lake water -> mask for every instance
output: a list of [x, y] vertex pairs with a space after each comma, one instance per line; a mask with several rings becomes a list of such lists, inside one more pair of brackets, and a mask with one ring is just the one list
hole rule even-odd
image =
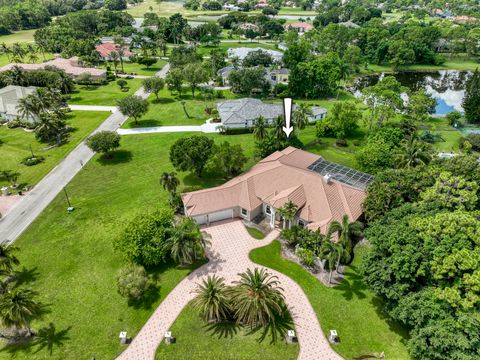
[[[423, 89], [435, 98], [437, 103], [434, 116], [443, 116], [448, 113], [456, 110], [457, 111], [463, 112], [462, 101], [465, 95], [466, 82], [473, 73], [467, 71], [445, 70], [432, 72], [400, 72], [393, 74], [387, 74], [383, 73], [379, 74], [364, 76], [357, 79], [351, 89], [355, 96], [360, 97], [362, 88], [369, 86], [374, 85], [386, 76], [390, 75], [395, 77], [402, 85], [414, 91]], [[402, 96], [406, 99], [406, 93]]]

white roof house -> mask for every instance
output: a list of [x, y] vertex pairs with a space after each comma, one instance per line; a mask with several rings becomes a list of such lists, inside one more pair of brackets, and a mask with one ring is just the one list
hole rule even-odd
[[239, 60], [243, 60], [250, 52], [261, 51], [265, 52], [271, 55], [274, 61], [279, 62], [281, 62], [283, 55], [283, 53], [278, 51], [266, 49], [260, 47], [252, 48], [240, 47], [242, 48], [229, 48], [227, 52], [228, 57], [231, 58], [238, 58]]
[[33, 93], [36, 89], [36, 87], [26, 87], [10, 85], [0, 89], [0, 117], [8, 121], [15, 119], [19, 114], [17, 107], [19, 103], [19, 100]]

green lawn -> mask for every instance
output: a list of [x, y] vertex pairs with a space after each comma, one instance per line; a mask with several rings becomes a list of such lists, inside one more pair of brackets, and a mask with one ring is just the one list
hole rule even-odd
[[[466, 71], [470, 70], [472, 71], [480, 67], [480, 63], [473, 59], [466, 57], [463, 56], [459, 57], [455, 57], [446, 61], [440, 65], [424, 65], [420, 64], [412, 65], [405, 65], [400, 67], [397, 71], [426, 71], [449, 70], [461, 70]], [[392, 66], [388, 65], [377, 65], [369, 64], [367, 72], [394, 72]]]
[[380, 300], [371, 293], [363, 282], [358, 268], [367, 249], [363, 247], [356, 249], [356, 255], [352, 265], [347, 268], [344, 281], [336, 287], [328, 288], [299, 265], [281, 257], [280, 252], [281, 245], [276, 240], [272, 244], [252, 251], [250, 255], [251, 259], [257, 263], [279, 271], [293, 279], [302, 287], [315, 311], [325, 334], [331, 329], [337, 329], [341, 343], [332, 348], [346, 359], [368, 354], [385, 352], [385, 358], [400, 360], [409, 358], [404, 342], [408, 333], [401, 326], [388, 320], [387, 316], [381, 310], [382, 305]]
[[141, 87], [142, 79], [132, 79], [127, 81], [127, 85], [128, 91], [121, 91], [119, 86], [116, 83], [116, 81], [112, 81], [105, 85], [97, 86], [93, 86], [77, 85], [76, 90], [70, 96], [69, 104], [84, 105], [98, 105], [113, 106], [117, 105], [117, 100], [121, 99], [132, 94]]
[[288, 345], [280, 340], [272, 345], [269, 337], [260, 342], [261, 333], [255, 333], [251, 334], [249, 330], [229, 324], [217, 325], [207, 324], [199, 317], [198, 312], [190, 305], [184, 309], [171, 327], [172, 333], [177, 339], [176, 343], [172, 345], [161, 344], [157, 350], [156, 359], [161, 360], [191, 359], [214, 360], [218, 359], [227, 360], [259, 360], [296, 359], [298, 355], [299, 345]]
[[[0, 169], [5, 170], [9, 169], [20, 173], [18, 183], [23, 184], [34, 185], [39, 181], [71, 151], [79, 143], [108, 117], [109, 113], [103, 112], [79, 111], [75, 111], [68, 114], [68, 124], [73, 127], [68, 143], [61, 146], [52, 148], [47, 150], [48, 144], [38, 142], [35, 138], [34, 133], [26, 131], [22, 129], [10, 129], [5, 126], [0, 126], [0, 139], [4, 142], [0, 146]], [[30, 148], [30, 144], [35, 155], [40, 155], [46, 158], [43, 163], [32, 166], [26, 166], [20, 163], [24, 158], [31, 155]], [[6, 184], [3, 180], [0, 184], [1, 187]]]
[[[134, 73], [138, 75], [154, 76], [158, 71], [160, 71], [167, 62], [166, 60], [158, 59], [157, 63], [152, 66], [148, 68], [143, 65], [137, 63], [131, 62], [124, 62], [124, 73], [129, 74]], [[107, 69], [107, 65], [113, 72], [114, 68], [112, 61], [105, 64], [101, 67]], [[120, 63], [117, 68], [120, 72], [121, 68]]]
[[260, 240], [265, 238], [265, 237], [264, 233], [260, 230], [256, 228], [247, 226], [245, 226], [246, 229], [250, 235], [251, 236], [256, 239]]
[[281, 51], [276, 48], [274, 43], [270, 44], [246, 41], [245, 40], [237, 42], [225, 42], [221, 43], [217, 46], [212, 46], [202, 45], [198, 47], [198, 53], [202, 55], [208, 55], [211, 50], [220, 48], [226, 50], [230, 48], [240, 48], [244, 47], [249, 48], [255, 48], [259, 47], [264, 49]]
[[18, 31], [8, 35], [0, 35], [0, 43], [5, 43], [6, 45], [10, 45], [14, 43], [33, 42], [34, 42], [34, 40], [33, 36], [36, 30], [32, 29], [33, 30], [24, 30]]

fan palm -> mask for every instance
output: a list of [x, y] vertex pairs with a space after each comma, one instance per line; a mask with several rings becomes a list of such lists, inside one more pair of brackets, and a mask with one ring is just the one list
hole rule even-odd
[[203, 279], [201, 284], [197, 284], [197, 288], [195, 290], [196, 297], [193, 299], [192, 304], [195, 308], [199, 310], [202, 318], [208, 322], [213, 321], [217, 322], [227, 318], [229, 315], [230, 311], [227, 287], [224, 282], [224, 278], [213, 275]]
[[12, 246], [8, 246], [4, 244], [0, 244], [0, 271], [3, 271], [7, 273], [11, 273], [12, 272], [15, 265], [19, 265], [20, 261], [18, 259], [14, 254], [14, 252], [18, 250], [18, 248]]
[[234, 315], [237, 322], [251, 327], [264, 326], [270, 323], [275, 322], [277, 318], [283, 315], [285, 310], [283, 290], [277, 277], [270, 274], [264, 269], [255, 268], [253, 271], [250, 269], [243, 273], [239, 274], [240, 280], [234, 282], [235, 286], [231, 288], [230, 292]]
[[417, 140], [416, 135], [412, 135], [405, 141], [404, 141], [397, 156], [397, 167], [402, 168], [410, 168], [429, 163], [431, 159], [431, 156], [425, 144]]
[[[350, 222], [349, 216], [345, 214], [342, 218], [341, 222], [335, 221], [331, 222], [329, 226], [328, 234], [331, 235], [337, 232], [339, 240], [344, 246], [349, 255], [351, 255], [353, 248], [353, 239], [356, 235], [357, 237], [362, 236], [362, 229], [363, 227], [361, 223], [357, 221]], [[346, 260], [349, 261], [349, 259]]]
[[296, 107], [294, 112], [293, 115], [293, 120], [294, 124], [297, 128], [301, 130], [305, 128], [309, 121], [309, 118], [313, 116], [313, 113], [310, 107], [305, 103], [301, 103]]
[[30, 323], [31, 320], [39, 316], [41, 311], [41, 305], [33, 299], [33, 294], [30, 290], [24, 289], [15, 289], [5, 293], [0, 299], [0, 318], [3, 324], [8, 327], [12, 327], [16, 330], [24, 329], [26, 328], [29, 334], [31, 334]]
[[261, 141], [265, 139], [267, 135], [267, 131], [268, 125], [264, 117], [263, 116], [259, 116], [255, 121], [253, 133], [255, 139]]
[[180, 264], [185, 265], [191, 264], [195, 261], [205, 257], [205, 242], [198, 226], [194, 219], [187, 217], [183, 217], [179, 223], [175, 225], [165, 243], [165, 246], [173, 260]]
[[164, 189], [168, 191], [170, 199], [170, 203], [173, 204], [174, 196], [175, 193], [177, 188], [180, 183], [179, 179], [176, 177], [176, 173], [174, 172], [163, 172], [160, 178], [160, 182]]

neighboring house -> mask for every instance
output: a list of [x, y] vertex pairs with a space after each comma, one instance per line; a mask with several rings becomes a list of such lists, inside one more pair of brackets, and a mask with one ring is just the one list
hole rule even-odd
[[[100, 38], [100, 42], [103, 44], [104, 43], [115, 43], [115, 37], [105, 36]], [[132, 38], [130, 37], [122, 37], [123, 41], [127, 44], [130, 44], [132, 40]]]
[[281, 52], [262, 48], [261, 47], [251, 48], [242, 47], [238, 48], [229, 48], [227, 52], [227, 54], [228, 58], [232, 59], [233, 58], [239, 58], [237, 59], [242, 60], [251, 52], [258, 51], [260, 50], [269, 54], [270, 54], [275, 62], [281, 62], [283, 55]]
[[0, 89], [0, 118], [8, 121], [15, 120], [19, 115], [17, 107], [19, 103], [19, 100], [35, 92], [36, 87], [26, 87], [10, 85]]
[[65, 71], [65, 73], [74, 78], [77, 78], [82, 75], [88, 73], [94, 78], [98, 79], [102, 79], [106, 78], [106, 70], [89, 67], [83, 67], [81, 60], [77, 57], [72, 57], [68, 59], [58, 58], [43, 63], [37, 64], [32, 64], [28, 63], [24, 64], [9, 64], [4, 66], [0, 68], [0, 72], [7, 71], [13, 69], [14, 67], [18, 67], [26, 71], [38, 70], [43, 69], [48, 66], [57, 68]]
[[222, 78], [222, 83], [225, 85], [229, 84], [228, 83], [228, 78], [232, 70], [233, 70], [236, 68], [232, 65], [230, 65], [220, 69], [217, 71], [217, 75]]
[[[262, 116], [268, 123], [272, 123], [279, 116], [284, 116], [283, 104], [279, 104], [263, 103], [261, 100], [252, 98], [241, 98], [243, 99], [229, 100], [217, 103], [217, 109], [222, 125], [228, 128], [246, 128], [253, 127], [258, 117]], [[311, 107], [313, 115], [308, 121], [313, 122], [323, 119], [327, 113], [326, 109], [319, 107]]]
[[267, 68], [266, 71], [266, 79], [273, 85], [280, 84], [280, 83], [284, 84], [288, 84], [289, 78], [289, 70], [286, 68], [277, 69], [273, 69]]
[[[112, 60], [111, 54], [114, 52], [118, 51], [119, 47], [119, 45], [113, 42], [112, 43], [108, 42], [109, 43], [104, 43], [96, 45], [96, 50], [103, 61], [108, 61]], [[129, 46], [124, 44], [123, 49], [124, 53], [122, 57], [123, 60], [127, 60], [134, 55], [130, 50]]]
[[474, 17], [463, 15], [461, 16], [454, 16], [453, 19], [454, 22], [464, 23], [468, 23], [475, 22], [478, 20]]
[[286, 24], [285, 26], [285, 30], [289, 30], [292, 29], [300, 33], [304, 33], [314, 29], [314, 26], [308, 23], [304, 22], [292, 22], [294, 23]]
[[241, 24], [238, 27], [238, 29], [245, 31], [248, 30], [252, 30], [258, 32], [259, 32], [260, 29], [258, 25], [251, 23], [246, 22]]
[[357, 24], [351, 21], [345, 21], [347, 22], [342, 22], [338, 23], [338, 25], [346, 27], [355, 29], [360, 28], [360, 25]]
[[362, 204], [366, 196], [366, 187], [374, 180], [372, 176], [325, 160], [319, 156], [293, 147], [289, 147], [281, 151], [277, 151], [261, 161], [250, 170], [220, 186], [208, 189], [182, 194], [182, 198], [186, 215], [192, 217], [200, 224], [208, 224], [217, 221], [235, 218], [241, 218], [250, 221], [264, 217], [266, 222], [273, 228], [281, 226], [282, 221], [279, 210], [291, 201], [298, 209], [292, 224], [326, 233], [329, 225], [332, 221], [340, 221], [345, 213], [351, 221], [357, 220], [362, 214]]
[[226, 4], [222, 6], [222, 9], [226, 11], [238, 11], [241, 9], [238, 6], [230, 4]]

